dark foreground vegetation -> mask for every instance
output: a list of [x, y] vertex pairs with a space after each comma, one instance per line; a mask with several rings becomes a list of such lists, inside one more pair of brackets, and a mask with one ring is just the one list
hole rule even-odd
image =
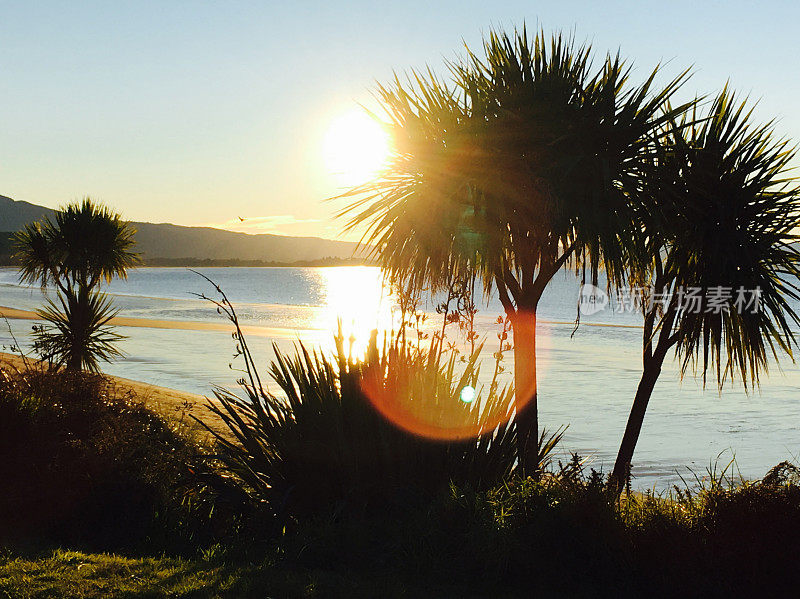
[[[584, 466], [578, 458], [551, 464], [538, 481], [510, 476], [479, 488], [430, 479], [421, 487], [411, 468], [395, 470], [392, 494], [376, 494], [368, 479], [355, 476], [330, 484], [358, 463], [341, 464], [344, 452], [353, 452], [363, 438], [330, 450], [330, 431], [297, 418], [283, 424], [284, 440], [304, 426], [304, 457], [285, 442], [272, 464], [277, 471], [294, 459], [319, 463], [319, 471], [309, 471], [302, 503], [268, 495], [225, 465], [225, 448], [211, 446], [188, 421], [163, 421], [133, 397], [122, 395], [101, 376], [30, 371], [26, 373], [5, 372], [0, 385], [0, 506], [3, 548], [0, 552], [0, 596], [15, 597], [231, 597], [264, 596], [463, 597], [529, 596], [541, 593], [565, 596], [673, 596], [678, 593], [728, 597], [784, 591], [797, 585], [793, 570], [800, 545], [800, 486], [796, 467], [781, 463], [760, 481], [738, 482], [725, 471], [710, 474], [696, 491], [676, 490], [667, 497], [630, 494], [617, 501], [604, 476]], [[300, 378], [340, 372], [333, 363], [306, 364], [301, 353], [295, 374]], [[329, 390], [325, 417], [332, 425], [342, 397]], [[321, 396], [301, 396], [294, 408], [319, 411]], [[419, 439], [397, 430], [393, 445], [406, 451]], [[310, 490], [321, 483], [317, 502]]]

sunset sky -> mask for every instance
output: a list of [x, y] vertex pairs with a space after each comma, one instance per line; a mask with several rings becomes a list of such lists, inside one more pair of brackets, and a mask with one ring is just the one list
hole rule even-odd
[[342, 189], [342, 178], [331, 172], [331, 153], [348, 143], [341, 131], [359, 102], [369, 103], [374, 81], [386, 81], [393, 72], [429, 64], [440, 70], [443, 59], [457, 57], [463, 41], [475, 48], [489, 27], [527, 23], [529, 28], [574, 31], [578, 40], [589, 40], [600, 53], [617, 50], [635, 62], [638, 77], [661, 60], [671, 76], [693, 64], [695, 69], [685, 93], [714, 93], [729, 79], [734, 88], [759, 100], [758, 116], [779, 119], [777, 130], [800, 141], [800, 64], [797, 31], [800, 9], [793, 1], [755, 4], [739, 2], [534, 2], [415, 1], [373, 2], [80, 2], [0, 2], [0, 194], [52, 207], [87, 194], [104, 201], [132, 220], [227, 227], [245, 231], [337, 237], [341, 225], [330, 218], [337, 205], [320, 201]]

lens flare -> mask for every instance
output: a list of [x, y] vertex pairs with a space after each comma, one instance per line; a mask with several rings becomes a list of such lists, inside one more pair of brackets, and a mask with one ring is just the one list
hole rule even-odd
[[498, 388], [478, 383], [475, 377], [478, 372], [468, 365], [465, 373], [454, 373], [448, 364], [443, 366], [429, 356], [406, 353], [395, 344], [383, 354], [379, 368], [371, 368], [361, 382], [362, 392], [380, 414], [395, 425], [415, 435], [435, 440], [448, 441], [472, 439], [491, 433], [511, 419], [515, 408], [513, 389], [509, 386]]
[[[397, 345], [384, 345], [385, 359], [361, 383], [363, 392], [377, 411], [395, 425], [413, 434], [435, 440], [447, 441], [473, 439], [494, 432], [509, 421], [536, 398], [536, 381], [542, 379], [552, 361], [551, 329], [544, 327], [539, 329], [539, 334], [534, 344], [531, 333], [537, 324], [535, 314], [518, 313], [515, 324], [522, 332], [517, 336], [520, 362], [515, 365], [513, 354], [508, 356], [501, 369], [505, 374], [495, 381], [489, 373], [497, 371], [493, 368], [482, 375], [478, 363], [471, 363], [464, 367], [469, 370], [460, 373], [446, 365], [440, 364], [425, 353], [415, 358], [413, 352], [404, 351]], [[538, 348], [539, 368], [533, 371], [534, 361], [523, 360], [533, 348]], [[486, 347], [481, 355], [484, 359], [493, 363], [493, 348]], [[511, 378], [520, 386], [516, 395]]]
[[461, 401], [465, 403], [472, 403], [476, 396], [476, 390], [471, 386], [465, 386], [461, 391], [459, 396]]

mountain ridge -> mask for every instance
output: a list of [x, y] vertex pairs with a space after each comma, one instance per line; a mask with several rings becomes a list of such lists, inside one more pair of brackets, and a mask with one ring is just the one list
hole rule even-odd
[[[129, 221], [136, 229], [136, 250], [145, 262], [172, 261], [252, 261], [268, 263], [286, 263], [318, 261], [328, 259], [348, 260], [361, 257], [357, 243], [313, 237], [293, 237], [267, 233], [257, 234], [240, 233], [211, 227], [196, 227], [173, 224]], [[21, 229], [28, 223], [53, 216], [57, 210], [0, 195], [0, 232], [12, 233]]]

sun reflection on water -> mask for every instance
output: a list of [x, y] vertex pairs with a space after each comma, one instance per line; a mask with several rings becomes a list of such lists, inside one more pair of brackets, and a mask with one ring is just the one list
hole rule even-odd
[[381, 333], [392, 329], [394, 302], [388, 289], [384, 284], [383, 278], [380, 268], [364, 266], [357, 267], [347, 266], [345, 267], [330, 267], [319, 269], [324, 289], [325, 305], [317, 314], [316, 328], [335, 333], [340, 321], [345, 339], [351, 339], [354, 355], [362, 354], [366, 351], [372, 329], [377, 329]]

